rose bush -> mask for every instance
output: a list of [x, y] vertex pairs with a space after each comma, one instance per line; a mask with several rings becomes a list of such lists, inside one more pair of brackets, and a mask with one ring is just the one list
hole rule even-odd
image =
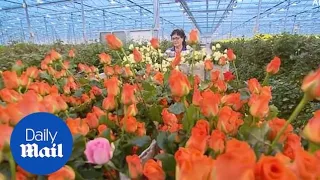
[[[320, 98], [320, 69], [311, 72], [304, 77], [301, 86], [303, 97], [288, 119], [281, 118], [273, 105], [272, 86], [268, 85], [270, 76], [276, 76], [282, 65], [281, 59], [276, 57], [263, 67], [266, 73], [264, 81], [253, 78], [240, 82], [237, 66], [238, 57], [232, 49], [227, 49], [219, 58], [232, 64], [235, 70], [220, 77], [220, 72], [212, 69], [214, 59], [210, 57], [200, 59], [195, 56], [204, 54], [200, 49], [191, 53], [178, 55], [174, 60], [168, 60], [159, 48], [159, 42], [155, 39], [145, 46], [134, 46], [125, 51], [121, 41], [113, 35], [108, 35], [106, 41], [113, 54], [100, 51], [98, 67], [82, 63], [75, 63], [77, 52], [71, 49], [66, 57], [54, 50], [50, 51], [41, 62], [40, 67], [28, 66], [18, 60], [12, 68], [0, 73], [4, 86], [0, 91], [0, 115], [1, 129], [0, 133], [1, 163], [0, 176], [22, 179], [36, 177], [15, 164], [12, 158], [8, 144], [13, 127], [25, 116], [34, 112], [50, 112], [64, 119], [74, 138], [73, 153], [66, 166], [43, 178], [56, 179], [119, 179], [124, 175], [133, 179], [183, 179], [214, 179], [218, 180], [231, 179], [320, 179], [320, 172], [320, 147], [318, 134], [319, 112], [317, 111], [304, 129], [301, 135], [295, 133], [292, 124], [305, 105]], [[204, 68], [209, 77], [202, 80], [197, 74], [193, 73], [192, 68], [197, 62], [207, 64]], [[190, 46], [198, 43], [198, 35], [194, 29], [190, 34]], [[182, 62], [189, 64], [191, 68], [187, 75], [179, 69]], [[156, 140], [156, 147], [148, 148], [153, 140]], [[138, 156], [147, 149], [147, 156]]]

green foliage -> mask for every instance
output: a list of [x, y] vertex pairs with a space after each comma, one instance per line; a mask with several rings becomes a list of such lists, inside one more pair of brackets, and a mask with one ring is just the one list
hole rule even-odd
[[[288, 119], [290, 115], [301, 99], [303, 94], [300, 87], [304, 76], [311, 71], [319, 67], [320, 61], [320, 49], [318, 48], [320, 45], [320, 39], [315, 36], [292, 35], [288, 34], [274, 35], [267, 39], [262, 39], [258, 37], [248, 40], [242, 39], [238, 39], [234, 41], [226, 42], [220, 42], [223, 48], [232, 48], [237, 57], [236, 64], [240, 78], [240, 80], [245, 81], [251, 78], [257, 78], [261, 83], [265, 76], [265, 66], [276, 56], [280, 57], [281, 61], [281, 66], [278, 74], [270, 77], [270, 84], [272, 88], [273, 97], [272, 102], [279, 110], [278, 116], [282, 118]], [[311, 112], [313, 112], [320, 107], [320, 102], [312, 102], [307, 105], [297, 118], [296, 124], [293, 126], [301, 128], [305, 123], [312, 116]]]

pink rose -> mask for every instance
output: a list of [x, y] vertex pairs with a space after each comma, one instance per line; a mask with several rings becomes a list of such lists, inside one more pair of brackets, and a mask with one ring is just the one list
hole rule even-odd
[[84, 152], [89, 163], [97, 164], [100, 165], [104, 164], [109, 161], [112, 157], [113, 153], [113, 149], [108, 140], [104, 138], [97, 138], [88, 142], [87, 142], [85, 151]]

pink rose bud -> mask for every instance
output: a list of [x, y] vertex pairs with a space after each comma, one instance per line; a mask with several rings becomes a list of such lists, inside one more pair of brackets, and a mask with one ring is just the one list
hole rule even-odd
[[89, 163], [101, 165], [107, 163], [112, 157], [113, 153], [113, 149], [109, 142], [106, 138], [97, 138], [88, 142], [87, 141], [85, 152], [84, 152]]

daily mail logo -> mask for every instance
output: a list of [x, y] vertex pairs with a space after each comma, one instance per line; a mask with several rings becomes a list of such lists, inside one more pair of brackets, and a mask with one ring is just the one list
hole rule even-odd
[[313, 0], [313, 6], [317, 6], [320, 7], [320, 0]]
[[24, 118], [15, 126], [11, 136], [10, 145], [11, 151], [14, 159], [17, 164], [22, 168], [28, 172], [32, 174], [39, 175], [47, 175], [53, 173], [63, 167], [68, 161], [72, 153], [73, 142], [73, 138], [71, 133], [68, 127], [64, 121], [58, 117], [52, 114], [48, 113], [44, 113], [36, 113], [29, 115]]

